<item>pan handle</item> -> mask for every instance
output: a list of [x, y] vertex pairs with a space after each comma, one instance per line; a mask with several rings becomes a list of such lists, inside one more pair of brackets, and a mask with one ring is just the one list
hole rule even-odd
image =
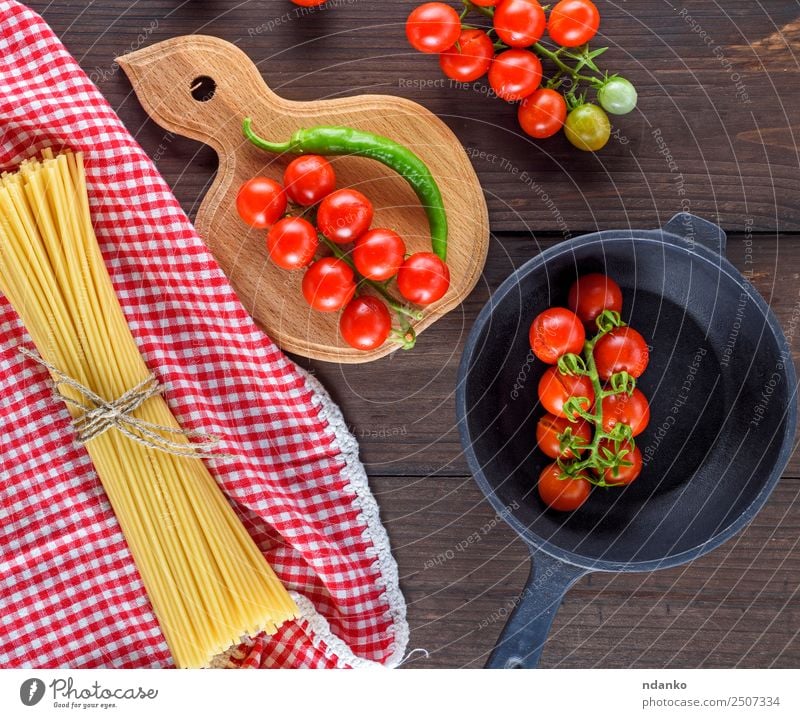
[[689, 213], [683, 212], [675, 215], [663, 226], [662, 231], [669, 234], [676, 235], [691, 243], [697, 243], [718, 254], [724, 256], [726, 249], [726, 233], [718, 225]]
[[507, 622], [485, 668], [536, 668], [555, 615], [566, 593], [575, 582], [590, 570], [566, 563], [541, 551], [532, 551], [530, 575], [523, 591], [516, 602], [515, 608]]

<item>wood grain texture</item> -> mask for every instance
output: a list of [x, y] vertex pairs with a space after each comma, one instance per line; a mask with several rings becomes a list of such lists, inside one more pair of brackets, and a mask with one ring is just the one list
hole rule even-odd
[[[662, 668], [797, 667], [800, 658], [800, 480], [784, 480], [751, 525], [722, 547], [685, 566], [646, 574], [592, 573], [580, 580], [567, 595], [556, 619], [542, 658], [542, 667]], [[410, 668], [483, 666], [524, 583], [529, 569], [529, 552], [517, 535], [495, 515], [470, 477], [401, 479], [382, 477], [371, 479], [399, 562], [402, 589], [408, 602], [412, 648], [427, 648], [431, 657], [412, 660]]]
[[[279, 143], [288, 140], [297, 129], [318, 126], [345, 126], [376, 133], [409, 147], [427, 164], [441, 191], [449, 227], [447, 261], [452, 283], [444, 298], [424, 308], [421, 319], [410, 322], [418, 335], [466, 298], [479, 279], [487, 253], [489, 231], [487, 210], [476, 174], [455, 135], [434, 115], [417, 104], [402, 98], [372, 95], [313, 102], [284, 101], [266, 85], [252, 61], [236, 46], [214, 37], [193, 34], [163, 41], [117, 58], [148, 114], [166, 130], [212, 145], [219, 157], [219, 170], [197, 213], [195, 224], [247, 309], [257, 322], [285, 350], [316, 359], [352, 363], [370, 362], [399, 348], [398, 343], [389, 341], [369, 352], [352, 348], [341, 338], [338, 326], [340, 314], [312, 311], [301, 293], [302, 272], [286, 272], [270, 261], [263, 230], [250, 229], [236, 214], [236, 196], [243, 183], [254, 176], [267, 176], [281, 182], [285, 167], [296, 155], [275, 155], [258, 149], [242, 137], [242, 120], [249, 116], [257, 133]], [[333, 157], [338, 187], [353, 187], [366, 194], [376, 209], [372, 227], [391, 227], [404, 238], [409, 253], [432, 250], [426, 214], [410, 185], [399, 174], [374, 160], [352, 157]], [[198, 83], [206, 77], [207, 91]]]
[[233, 3], [210, 0], [109, 0], [89, 6], [81, 0], [33, 0], [30, 4], [45, 15], [152, 156], [189, 211], [194, 208], [216, 163], [213, 151], [169, 136], [147, 119], [114, 61], [119, 55], [174, 36], [194, 32], [216, 35], [235, 43], [253, 59], [276, 93], [288, 99], [303, 101], [379, 92], [414, 99], [438, 115], [452, 128], [471, 155], [488, 200], [493, 231], [581, 231], [614, 227], [648, 227], [684, 208], [721, 223], [728, 231], [800, 230], [798, 153], [794, 130], [800, 83], [798, 52], [778, 31], [793, 32], [800, 14], [796, 3], [779, 0], [727, 0], [723, 3], [706, 0], [601, 0], [604, 65], [634, 80], [641, 96], [637, 112], [614, 121], [617, 138], [598, 156], [577, 152], [561, 137], [545, 141], [528, 140], [518, 129], [514, 107], [488, 96], [483, 79], [462, 90], [442, 77], [436, 58], [411, 51], [404, 36], [403, 21], [416, 1], [340, 0], [311, 13], [300, 11], [287, 0], [252, 0]]
[[[599, 156], [578, 154], [561, 139], [535, 143], [520, 136], [512, 107], [486, 96], [483, 82], [463, 91], [443, 83], [436, 60], [410, 51], [401, 24], [416, 1], [341, 0], [332, 7], [301, 16], [287, 0], [230, 3], [213, 0], [110, 0], [90, 5], [80, 0], [28, 0], [53, 26], [152, 157], [190, 216], [194, 216], [218, 166], [213, 149], [167, 132], [148, 119], [113, 58], [160, 40], [195, 32], [221, 36], [245, 50], [279, 95], [297, 102], [378, 92], [414, 99], [442, 117], [468, 149], [488, 200], [493, 233], [486, 269], [468, 300], [425, 333], [412, 353], [398, 352], [370, 364], [350, 366], [303, 360], [334, 395], [359, 442], [398, 560], [412, 628], [412, 646], [431, 649], [431, 659], [411, 662], [408, 667], [480, 667], [504, 624], [500, 614], [522, 587], [528, 571], [527, 549], [504, 523], [492, 524], [493, 513], [466, 471], [454, 425], [453, 390], [460, 351], [477, 312], [501, 280], [537, 252], [569, 234], [602, 229], [657, 226], [684, 206], [725, 226], [729, 233], [728, 255], [771, 303], [800, 360], [800, 234], [800, 219], [796, 108], [800, 99], [800, 67], [796, 53], [800, 8], [783, 0], [683, 0], [601, 0], [606, 63], [632, 79], [640, 90], [640, 109], [618, 122], [619, 139]], [[567, 667], [797, 667], [800, 663], [798, 583], [799, 482], [787, 477], [750, 527], [726, 545], [686, 567], [644, 575], [593, 574], [581, 580], [567, 596], [544, 654], [543, 665]], [[785, 476], [800, 477], [800, 456], [793, 456]], [[748, 94], [740, 96], [735, 72]], [[437, 562], [449, 550], [454, 558]], [[476, 530], [482, 540], [468, 542]], [[663, 146], [652, 133], [659, 128]]]

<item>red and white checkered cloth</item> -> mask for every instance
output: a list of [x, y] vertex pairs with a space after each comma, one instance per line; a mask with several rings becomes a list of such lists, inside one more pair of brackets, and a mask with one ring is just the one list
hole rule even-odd
[[[253, 323], [157, 170], [89, 79], [40, 17], [15, 1], [0, 0], [0, 166], [11, 167], [49, 145], [85, 152], [95, 229], [114, 285], [143, 357], [167, 388], [166, 400], [183, 425], [225, 437], [225, 451], [247, 458], [212, 463], [212, 471], [278, 575], [295, 595], [305, 617], [283, 627], [274, 637], [257, 636], [244, 643], [231, 658], [232, 665], [254, 667], [324, 667], [398, 664], [409, 637], [395, 563], [352, 438], [323, 388], [294, 365]], [[172, 660], [125, 541], [85, 449], [74, 444], [65, 405], [53, 398], [46, 371], [20, 355], [18, 345], [31, 342], [13, 309], [0, 299], [0, 667], [168, 667]]]

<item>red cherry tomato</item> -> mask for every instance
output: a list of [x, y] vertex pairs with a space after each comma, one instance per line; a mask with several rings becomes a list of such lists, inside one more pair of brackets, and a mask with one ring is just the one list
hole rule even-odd
[[647, 426], [650, 419], [650, 408], [646, 397], [637, 387], [630, 396], [626, 393], [612, 395], [602, 399], [603, 427], [606, 432], [611, 432], [618, 422], [631, 426], [632, 436], [638, 436]]
[[266, 229], [276, 222], [285, 213], [287, 202], [286, 196], [280, 183], [265, 177], [255, 177], [245, 182], [239, 190], [236, 200], [238, 214], [244, 222], [255, 228]]
[[388, 337], [391, 330], [391, 316], [385, 304], [375, 297], [366, 295], [355, 298], [347, 305], [342, 313], [339, 326], [341, 335], [348, 344], [354, 348], [365, 351], [374, 349], [382, 345]]
[[318, 247], [318, 239], [316, 230], [307, 220], [297, 217], [285, 217], [273, 225], [269, 230], [267, 236], [267, 243], [270, 259], [279, 267], [290, 270], [297, 269], [307, 266], [313, 259]]
[[615, 281], [603, 274], [597, 273], [591, 273], [581, 277], [571, 286], [568, 297], [568, 305], [589, 328], [596, 330], [595, 320], [605, 309], [621, 312], [623, 301], [621, 289]]
[[452, 47], [458, 39], [461, 32], [461, 21], [458, 14], [454, 8], [441, 2], [429, 2], [418, 6], [410, 14], [406, 22], [406, 35], [409, 42], [416, 50], [426, 53], [440, 53]]
[[510, 102], [521, 100], [535, 91], [539, 86], [542, 76], [542, 66], [539, 58], [530, 51], [517, 49], [512, 49], [501, 53], [495, 57], [489, 70], [488, 77], [489, 84], [498, 97]]
[[618, 466], [616, 470], [609, 468], [604, 470], [601, 477], [609, 484], [618, 485], [627, 485], [631, 483], [640, 475], [643, 464], [641, 453], [637, 447], [631, 446], [630, 442], [625, 442], [616, 448], [614, 442], [607, 440], [602, 440], [599, 445], [601, 449], [606, 448], [615, 453], [619, 453], [623, 451], [627, 451], [622, 458], [623, 462], [630, 464], [629, 466]]
[[563, 127], [567, 113], [567, 105], [563, 96], [557, 91], [546, 88], [540, 88], [523, 100], [519, 107], [518, 114], [518, 121], [524, 132], [530, 136], [539, 139], [543, 139], [554, 135]]
[[536, 433], [538, 446], [548, 457], [570, 459], [575, 458], [575, 454], [570, 448], [562, 452], [561, 447], [560, 437], [569, 429], [574, 437], [580, 439], [583, 443], [588, 445], [592, 440], [592, 429], [588, 422], [582, 420], [572, 423], [567, 418], [546, 414], [538, 421]]
[[546, 19], [544, 11], [538, 0], [503, 0], [497, 5], [493, 18], [493, 24], [499, 38], [508, 46], [514, 48], [521, 48], [528, 47], [540, 40], [544, 32], [546, 24]]
[[560, 511], [572, 511], [580, 507], [590, 495], [592, 484], [584, 477], [560, 479], [561, 471], [557, 464], [553, 463], [549, 465], [541, 472], [538, 483], [538, 491], [542, 500], [549, 508]]
[[477, 6], [484, 7], [492, 7], [497, 5], [500, 0], [472, 0], [472, 4]]
[[555, 44], [567, 47], [577, 47], [590, 41], [597, 33], [600, 22], [600, 14], [594, 3], [589, 0], [561, 0], [551, 10], [548, 22], [548, 33]]
[[645, 370], [649, 362], [649, 350], [646, 342], [640, 333], [628, 326], [616, 328], [601, 337], [594, 346], [594, 356], [599, 376], [604, 380], [608, 380], [616, 372], [627, 371], [632, 377], [639, 377]]
[[494, 47], [492, 41], [484, 31], [477, 29], [466, 29], [461, 32], [458, 43], [439, 55], [440, 68], [447, 77], [460, 82], [471, 82], [483, 76], [489, 70], [494, 54]]
[[304, 7], [312, 7], [321, 5], [328, 0], [291, 0], [295, 4]]
[[317, 226], [324, 236], [334, 242], [342, 244], [352, 242], [368, 230], [373, 218], [373, 206], [369, 199], [360, 192], [353, 189], [341, 189], [326, 196], [320, 204], [317, 213]]
[[555, 415], [569, 418], [562, 408], [568, 399], [574, 396], [583, 398], [581, 404], [586, 411], [590, 410], [594, 403], [595, 397], [593, 386], [590, 378], [586, 376], [575, 376], [561, 374], [556, 367], [549, 367], [544, 373], [538, 385], [538, 395], [541, 403], [548, 412]]
[[353, 296], [356, 286], [352, 269], [342, 260], [331, 257], [325, 257], [312, 264], [305, 273], [302, 282], [302, 291], [306, 300], [311, 307], [322, 312], [331, 312], [336, 311], [347, 305]]
[[293, 160], [286, 168], [283, 179], [286, 193], [292, 201], [303, 206], [310, 206], [318, 202], [335, 189], [335, 173], [329, 161], [320, 155], [303, 155]]
[[376, 281], [385, 281], [396, 275], [404, 260], [406, 249], [403, 239], [395, 232], [389, 229], [377, 228], [365, 233], [355, 241], [353, 252], [353, 260], [359, 273], [365, 278]]
[[542, 361], [548, 364], [556, 364], [560, 357], [568, 353], [580, 354], [583, 348], [585, 340], [585, 331], [579, 319], [573, 312], [561, 307], [556, 307], [545, 310], [532, 321], [529, 332], [529, 341], [534, 354]]
[[430, 304], [442, 298], [449, 288], [450, 280], [449, 267], [436, 255], [429, 252], [418, 252], [410, 256], [401, 266], [397, 275], [397, 287], [403, 297], [411, 302], [422, 305]]

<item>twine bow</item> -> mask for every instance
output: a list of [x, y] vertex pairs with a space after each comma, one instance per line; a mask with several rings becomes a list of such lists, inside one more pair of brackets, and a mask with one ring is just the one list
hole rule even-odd
[[[164, 389], [153, 373], [114, 400], [107, 400], [25, 347], [19, 347], [20, 353], [47, 369], [53, 379], [53, 393], [67, 404], [82, 412], [72, 420], [77, 442], [83, 445], [114, 428], [133, 441], [168, 454], [190, 458], [234, 458], [230, 455], [217, 453], [220, 437], [199, 431], [182, 429], [152, 423], [132, 415], [148, 399], [163, 393]], [[83, 397], [85, 401], [76, 400], [60, 391], [61, 386], [68, 386]], [[200, 440], [193, 442], [174, 440], [170, 436]]]

